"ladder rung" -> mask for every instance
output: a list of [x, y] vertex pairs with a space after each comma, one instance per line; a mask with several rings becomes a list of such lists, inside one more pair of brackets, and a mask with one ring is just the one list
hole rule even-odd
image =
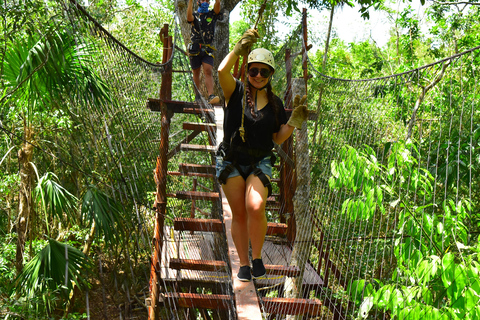
[[194, 177], [211, 178], [215, 178], [215, 175], [213, 174], [202, 173], [192, 172], [184, 172], [174, 171], [170, 171], [169, 170], [168, 175], [177, 176], [190, 176]]
[[234, 298], [228, 295], [212, 294], [207, 294], [185, 293], [177, 292], [175, 293], [167, 293], [163, 296], [165, 301], [172, 299], [181, 307], [189, 308], [191, 307], [195, 308], [216, 309], [229, 309]]
[[186, 151], [198, 151], [213, 152], [211, 153], [216, 152], [216, 146], [206, 145], [188, 144], [181, 144], [180, 147], [181, 150]]
[[190, 191], [178, 191], [180, 192], [176, 192], [176, 198], [179, 199], [204, 200], [218, 200], [220, 196], [218, 192], [210, 192]]
[[183, 129], [186, 130], [208, 131], [210, 132], [215, 130], [216, 128], [216, 124], [212, 123], [202, 123], [188, 122], [184, 122], [183, 125]]
[[266, 268], [268, 274], [276, 275], [280, 275], [290, 277], [298, 277], [300, 274], [300, 270], [298, 267], [294, 266], [273, 265], [271, 265], [265, 264], [265, 268]]
[[183, 108], [183, 112], [185, 113], [194, 114], [207, 114], [209, 113], [214, 114], [214, 110], [213, 109], [197, 108]]
[[224, 232], [224, 227], [222, 221], [218, 219], [207, 219], [185, 218], [175, 218], [174, 223], [174, 230], [191, 231], [216, 232]]
[[309, 299], [287, 298], [262, 298], [262, 303], [264, 307], [265, 312], [273, 314], [294, 315], [304, 315], [317, 316], [321, 315], [322, 304], [320, 300], [316, 299]]
[[215, 166], [216, 165], [206, 165], [190, 164], [186, 164], [184, 163], [179, 165], [179, 171], [182, 172], [190, 172], [203, 173], [214, 174], [216, 173]]
[[226, 262], [222, 261], [206, 260], [184, 259], [171, 259], [169, 265], [171, 269], [184, 270], [190, 270], [209, 271], [213, 271], [213, 272], [226, 270], [227, 266]]
[[287, 231], [287, 225], [283, 223], [277, 223], [269, 222], [267, 225], [267, 230], [266, 234], [269, 235], [286, 235]]

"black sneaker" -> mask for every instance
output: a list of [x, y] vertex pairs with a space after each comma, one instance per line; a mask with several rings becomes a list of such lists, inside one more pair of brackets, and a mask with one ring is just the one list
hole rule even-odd
[[262, 259], [256, 259], [252, 261], [252, 274], [254, 279], [261, 278], [265, 276], [266, 274], [266, 270], [263, 263]]
[[240, 281], [247, 282], [251, 281], [252, 277], [251, 270], [250, 266], [241, 266], [237, 275], [237, 277]]

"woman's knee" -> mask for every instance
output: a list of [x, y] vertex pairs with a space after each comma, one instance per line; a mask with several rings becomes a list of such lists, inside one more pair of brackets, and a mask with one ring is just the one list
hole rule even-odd
[[262, 219], [265, 215], [265, 205], [264, 201], [260, 201], [256, 200], [258, 201], [247, 201], [246, 206], [246, 210], [248, 214], [249, 218], [258, 219]]

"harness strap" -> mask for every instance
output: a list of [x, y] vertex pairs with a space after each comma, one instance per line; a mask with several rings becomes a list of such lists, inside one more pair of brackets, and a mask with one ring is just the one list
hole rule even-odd
[[266, 175], [262, 172], [260, 168], [256, 167], [255, 167], [253, 171], [253, 174], [259, 178], [265, 187], [267, 187], [268, 191], [268, 193], [267, 197], [269, 197], [272, 193], [272, 186], [270, 181]]
[[226, 184], [226, 181], [231, 172], [233, 172], [233, 171], [235, 168], [233, 164], [230, 164], [226, 166], [224, 170], [222, 170], [220, 174], [218, 179], [221, 185], [222, 184]]
[[192, 53], [188, 52], [188, 55], [191, 56], [196, 56], [201, 55], [199, 54], [203, 52], [202, 51], [206, 54], [212, 57], [213, 58], [215, 58], [213, 54], [202, 48], [204, 47], [212, 49], [214, 51], [216, 51], [216, 48], [213, 46], [209, 44], [198, 43], [199, 47], [199, 51], [196, 53]]

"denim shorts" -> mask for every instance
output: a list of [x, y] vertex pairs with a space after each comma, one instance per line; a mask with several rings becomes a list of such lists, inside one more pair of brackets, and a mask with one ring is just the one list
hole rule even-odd
[[[257, 167], [266, 175], [270, 178], [272, 177], [272, 171], [271, 156], [268, 156], [253, 164]], [[221, 173], [225, 169], [227, 165], [231, 164], [231, 162], [223, 160], [223, 156], [216, 156], [216, 175], [218, 179]], [[228, 175], [227, 179], [232, 177], [241, 176], [241, 175], [236, 166], [233, 171]], [[242, 170], [244, 172], [248, 172], [250, 168], [250, 165], [238, 165]]]

